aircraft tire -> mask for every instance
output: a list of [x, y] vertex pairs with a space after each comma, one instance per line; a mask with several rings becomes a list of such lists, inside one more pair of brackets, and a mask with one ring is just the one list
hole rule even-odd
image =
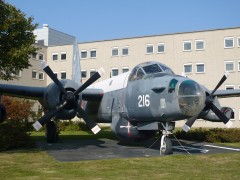
[[163, 147], [160, 147], [160, 154], [163, 155], [168, 155], [173, 153], [172, 150], [172, 143], [169, 137], [165, 137], [163, 141]]
[[47, 143], [56, 143], [58, 139], [57, 128], [56, 123], [53, 121], [51, 121], [47, 123], [46, 126], [46, 139]]

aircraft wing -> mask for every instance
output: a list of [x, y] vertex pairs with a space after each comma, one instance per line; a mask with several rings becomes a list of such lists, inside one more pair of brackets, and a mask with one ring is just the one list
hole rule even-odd
[[221, 98], [236, 97], [240, 97], [240, 89], [235, 89], [231, 90], [217, 90], [214, 94], [214, 96], [218, 96], [216, 97]]
[[34, 99], [39, 100], [37, 99], [42, 99], [45, 91], [46, 91], [46, 87], [41, 87], [23, 86], [19, 85], [5, 84], [0, 84], [0, 94], [2, 94], [15, 97], [20, 97], [30, 99]]
[[104, 94], [104, 93], [103, 89], [88, 88], [86, 89], [82, 92], [82, 99], [86, 101], [100, 101], [102, 98]]

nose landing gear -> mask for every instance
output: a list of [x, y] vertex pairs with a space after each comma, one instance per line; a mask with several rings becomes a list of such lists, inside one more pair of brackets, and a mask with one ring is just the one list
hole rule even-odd
[[159, 129], [160, 130], [162, 131], [158, 133], [162, 133], [161, 139], [160, 142], [160, 155], [168, 155], [173, 153], [172, 150], [172, 143], [169, 137], [168, 136], [173, 133], [172, 132], [175, 127], [175, 122], [168, 122], [164, 123], [161, 123]]

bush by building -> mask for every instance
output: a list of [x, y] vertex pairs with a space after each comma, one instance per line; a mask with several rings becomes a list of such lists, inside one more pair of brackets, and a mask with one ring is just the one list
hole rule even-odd
[[226, 129], [218, 128], [208, 129], [199, 128], [191, 130], [187, 133], [181, 130], [178, 130], [175, 134], [175, 136], [179, 139], [192, 140], [199, 141], [212, 142], [210, 143], [217, 142], [229, 142], [231, 143], [240, 142], [240, 129], [236, 128]]

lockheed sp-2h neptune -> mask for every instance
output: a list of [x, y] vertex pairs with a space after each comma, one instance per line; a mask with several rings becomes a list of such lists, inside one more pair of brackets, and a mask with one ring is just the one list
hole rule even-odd
[[[231, 118], [233, 114], [233, 110], [229, 107], [222, 107], [217, 98], [235, 97], [240, 95], [240, 90], [217, 90], [227, 78], [226, 73], [221, 79], [214, 90], [210, 91], [206, 88], [193, 80], [186, 77], [177, 75], [167, 66], [159, 62], [145, 62], [136, 66], [130, 71], [120, 75], [92, 84], [101, 77], [103, 70], [101, 69], [88, 79], [85, 83], [78, 85], [75, 80], [58, 80], [51, 69], [47, 64], [43, 64], [43, 69], [53, 82], [46, 87], [35, 87], [0, 84], [0, 93], [13, 96], [35, 99], [39, 100], [45, 110], [45, 114], [37, 121], [33, 125], [37, 131], [46, 124], [47, 134], [46, 138], [48, 142], [56, 142], [57, 132], [55, 121], [60, 119], [65, 120], [71, 119], [76, 116], [81, 117], [95, 134], [99, 132], [100, 128], [97, 123], [111, 123], [111, 129], [120, 140], [129, 141], [142, 141], [152, 137], [158, 132], [162, 132], [160, 151], [161, 154], [168, 154], [172, 153], [172, 143], [168, 136], [175, 127], [175, 121], [187, 119], [186, 123], [183, 127], [183, 131], [188, 131], [197, 118], [215, 122], [223, 122], [227, 127], [231, 126]], [[80, 65], [74, 64], [73, 72], [78, 73], [77, 82], [80, 82]], [[0, 114], [5, 112], [3, 107]]]

